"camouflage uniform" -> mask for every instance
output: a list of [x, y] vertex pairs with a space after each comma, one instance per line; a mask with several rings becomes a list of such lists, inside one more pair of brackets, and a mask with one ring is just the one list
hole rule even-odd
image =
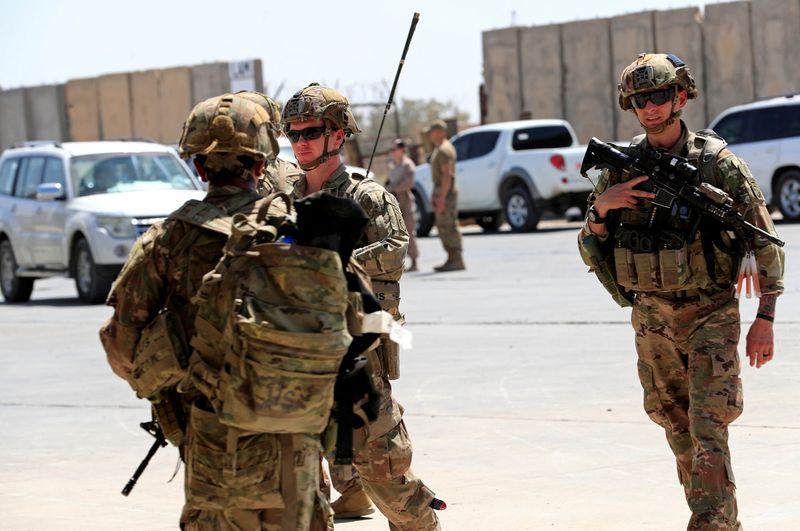
[[258, 188], [259, 193], [265, 196], [274, 191], [285, 192], [291, 195], [293, 189], [302, 172], [297, 164], [278, 158], [273, 158], [266, 164], [264, 175], [259, 179]]
[[398, 202], [409, 237], [407, 255], [415, 261], [418, 257], [418, 252], [415, 233], [416, 221], [415, 215], [416, 211], [416, 204], [412, 191], [414, 183], [416, 166], [412, 160], [405, 154], [400, 164], [390, 163], [390, 170], [387, 188], [391, 189], [392, 193], [396, 198]]
[[[458, 228], [458, 214], [457, 210], [458, 192], [455, 175], [453, 175], [451, 186], [445, 198], [444, 212], [436, 215], [436, 226], [444, 248], [450, 254], [462, 254], [462, 238]], [[437, 194], [441, 179], [442, 171], [442, 166], [456, 163], [456, 149], [446, 138], [441, 144], [433, 150], [430, 161], [434, 188], [433, 195]]]
[[[414, 475], [410, 468], [412, 453], [411, 442], [402, 419], [403, 407], [392, 397], [388, 369], [383, 351], [388, 345], [382, 345], [366, 354], [373, 369], [373, 382], [381, 397], [379, 418], [354, 433], [354, 472], [350, 466], [331, 466], [333, 485], [340, 492], [363, 488], [390, 522], [390, 528], [394, 530], [435, 530], [440, 528], [437, 516], [429, 505], [434, 497], [433, 492]], [[397, 202], [384, 188], [360, 175], [350, 175], [342, 164], [324, 183], [322, 190], [339, 197], [351, 197], [359, 203], [370, 218], [361, 247], [355, 250], [354, 254], [370, 276], [376, 296], [384, 309], [399, 320], [399, 279], [403, 271], [405, 252], [408, 237]], [[295, 196], [299, 198], [305, 196], [306, 186], [305, 176], [301, 176], [295, 187]], [[334, 462], [331, 454], [328, 462]]]
[[[634, 295], [632, 317], [638, 361], [638, 375], [644, 391], [644, 408], [651, 420], [664, 428], [669, 445], [676, 457], [678, 476], [692, 514], [688, 527], [690, 531], [716, 531], [740, 529], [728, 440], [728, 425], [741, 414], [743, 405], [739, 355], [737, 351], [740, 329], [738, 302], [731, 287], [738, 269], [737, 259], [716, 247], [703, 249], [703, 230], [708, 222], [703, 219], [693, 241], [686, 243], [687, 255], [675, 271], [683, 284], [661, 289], [653, 280], [665, 284], [670, 282], [659, 253], [658, 264], [651, 272], [643, 262], [627, 263], [628, 251], [616, 244], [614, 258], [617, 282]], [[725, 148], [713, 153], [716, 158], [701, 162], [704, 146], [716, 139], [705, 132], [692, 133], [681, 120], [681, 136], [670, 152], [687, 158], [701, 170], [701, 179], [727, 192], [746, 220], [775, 235], [775, 230], [760, 191], [745, 163]], [[623, 227], [652, 227], [661, 234], [668, 230], [681, 230], [674, 216], [656, 224], [651, 200], [639, 200], [636, 208], [608, 211], [607, 232], [600, 240], [614, 242]], [[783, 250], [761, 237], [755, 237], [754, 247], [763, 295], [783, 292]], [[630, 178], [604, 169], [594, 195]], [[585, 263], [593, 268], [590, 249], [585, 245], [591, 232], [587, 221], [579, 236], [579, 247]], [[652, 149], [643, 134], [631, 144], [643, 150]], [[690, 95], [695, 86], [686, 69], [684, 74]], [[643, 270], [630, 273], [635, 281], [626, 280], [629, 271], [637, 266]], [[675, 82], [674, 70], [664, 83]], [[677, 119], [678, 113], [673, 112], [671, 119]], [[725, 146], [717, 140], [718, 149]]]
[[[245, 431], [222, 424], [206, 398], [197, 389], [181, 387], [181, 400], [187, 416], [186, 436], [180, 452], [185, 462], [185, 486], [186, 501], [181, 518], [181, 528], [196, 530], [249, 529], [304, 531], [327, 529], [329, 506], [319, 488], [319, 454], [321, 447], [318, 434], [276, 434]], [[167, 307], [180, 325], [184, 340], [193, 337], [197, 307], [190, 301], [201, 285], [203, 276], [217, 265], [227, 239], [224, 235], [175, 218], [170, 218], [154, 225], [137, 241], [106, 302], [116, 310], [99, 333], [113, 371], [134, 386], [133, 366], [138, 344], [146, 327]], [[213, 180], [204, 202], [218, 208], [228, 216], [240, 213], [254, 217], [259, 194], [239, 187], [215, 184]], [[218, 100], [232, 102], [230, 113], [236, 123], [246, 122], [248, 135], [262, 134], [259, 129], [248, 128], [266, 118], [228, 94], [199, 104], [186, 123], [204, 113], [213, 118], [220, 105]], [[259, 145], [255, 157], [263, 159], [268, 148]], [[227, 138], [226, 129], [222, 126], [222, 136]]]

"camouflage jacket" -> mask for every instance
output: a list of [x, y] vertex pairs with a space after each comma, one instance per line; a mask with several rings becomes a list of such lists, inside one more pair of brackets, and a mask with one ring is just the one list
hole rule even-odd
[[[114, 313], [100, 330], [100, 338], [106, 351], [111, 368], [119, 376], [129, 382], [135, 349], [142, 331], [167, 304], [168, 298], [183, 328], [185, 338], [190, 338], [194, 331], [195, 308], [189, 301], [199, 288], [204, 274], [213, 269], [222, 255], [222, 249], [227, 239], [225, 235], [201, 228], [182, 221], [169, 218], [152, 226], [135, 244], [124, 267], [112, 287], [107, 303], [114, 308]], [[220, 208], [230, 215], [240, 212], [253, 215], [256, 211], [255, 202], [261, 197], [255, 192], [228, 186], [212, 188], [203, 200]]]
[[298, 165], [280, 158], [276, 158], [267, 162], [264, 174], [259, 180], [257, 189], [259, 193], [266, 196], [274, 192], [285, 192], [291, 195], [293, 188], [295, 184], [302, 174], [302, 171]]
[[[746, 220], [772, 234], [777, 234], [762, 193], [745, 162], [726, 148], [718, 152], [713, 176], [704, 175], [702, 179], [725, 191], [734, 201], [734, 205], [741, 213]], [[781, 294], [784, 289], [783, 277], [785, 257], [782, 248], [760, 237], [756, 237], [754, 245], [762, 294]], [[670, 152], [685, 157], [689, 156], [690, 150], [698, 139], [698, 135], [688, 130], [682, 121], [682, 135]], [[627, 179], [618, 172], [603, 170], [593, 195], [598, 195], [611, 186]], [[647, 216], [652, 206], [650, 200], [641, 201], [636, 209], [618, 211], [623, 221], [641, 219]], [[587, 221], [583, 227], [578, 238], [580, 251], [585, 263], [591, 266], [588, 250], [581, 244], [591, 233]], [[638, 146], [643, 149], [649, 149], [646, 139]], [[613, 238], [614, 225], [608, 227]], [[609, 234], [600, 239], [605, 241]], [[697, 165], [697, 161], [692, 162]]]
[[[396, 198], [380, 185], [358, 174], [349, 174], [343, 164], [322, 185], [322, 190], [339, 197], [351, 197], [356, 200], [371, 219], [358, 248], [352, 254], [363, 266], [372, 280], [391, 282], [399, 281], [403, 271], [409, 237]], [[295, 197], [299, 199], [306, 195], [307, 183], [305, 175], [301, 175], [294, 187]]]

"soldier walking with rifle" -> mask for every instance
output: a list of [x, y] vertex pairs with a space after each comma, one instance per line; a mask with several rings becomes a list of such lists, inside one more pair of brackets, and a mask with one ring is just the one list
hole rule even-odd
[[587, 150], [583, 171], [596, 166], [604, 169], [589, 202], [586, 222], [578, 238], [582, 258], [621, 306], [631, 306], [640, 381], [644, 391], [644, 406], [648, 416], [665, 430], [668, 443], [676, 458], [679, 478], [692, 514], [688, 526], [689, 531], [740, 530], [727, 428], [743, 411], [738, 345], [740, 326], [738, 299], [743, 291], [760, 297], [757, 313], [746, 337], [746, 352], [750, 365], [759, 368], [774, 358], [773, 324], [777, 297], [783, 292], [784, 254], [763, 197], [745, 162], [728, 150], [725, 141], [709, 130], [691, 132], [680, 118], [684, 106], [699, 94], [688, 67], [673, 54], [642, 54], [620, 75], [619, 107], [634, 113], [646, 133], [633, 139], [629, 147], [620, 148], [594, 140]]

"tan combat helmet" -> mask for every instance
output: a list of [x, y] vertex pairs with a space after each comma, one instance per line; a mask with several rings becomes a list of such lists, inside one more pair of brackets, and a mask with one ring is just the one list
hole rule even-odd
[[648, 132], [655, 133], [662, 131], [680, 116], [681, 112], [673, 109], [677, 102], [679, 89], [685, 89], [689, 99], [697, 99], [698, 93], [695, 82], [688, 67], [680, 58], [673, 54], [657, 54], [641, 53], [637, 59], [623, 70], [618, 87], [619, 96], [618, 100], [621, 110], [634, 112], [635, 98], [637, 94], [654, 92], [663, 89], [674, 88], [671, 95], [673, 110], [667, 121], [655, 128], [642, 127]]
[[322, 119], [325, 124], [325, 142], [323, 150], [323, 155], [308, 163], [299, 165], [302, 169], [307, 171], [315, 168], [332, 157], [338, 155], [343, 149], [344, 145], [333, 151], [328, 151], [328, 144], [330, 135], [334, 129], [342, 129], [347, 136], [361, 132], [352, 113], [348, 99], [335, 89], [321, 86], [317, 83], [312, 83], [306, 87], [295, 93], [284, 106], [282, 120], [285, 132], [289, 131], [292, 122]]
[[269, 126], [269, 116], [264, 108], [250, 100], [233, 94], [226, 94], [210, 98], [196, 105], [184, 124], [178, 151], [180, 156], [185, 159], [195, 155], [206, 155], [205, 167], [212, 171], [235, 168], [243, 165], [236, 157], [242, 155], [250, 156], [257, 160], [264, 160], [276, 156], [272, 146], [277, 143]]
[[269, 126], [274, 136], [272, 148], [273, 150], [273, 157], [276, 157], [280, 150], [277, 140], [282, 134], [281, 119], [281, 107], [277, 102], [265, 94], [255, 91], [238, 91], [235, 95], [249, 100], [261, 106], [267, 113], [269, 117]]

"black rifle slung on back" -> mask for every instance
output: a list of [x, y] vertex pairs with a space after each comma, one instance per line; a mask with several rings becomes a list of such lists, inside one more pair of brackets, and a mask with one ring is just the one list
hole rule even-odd
[[[649, 179], [635, 188], [655, 193], [656, 197], [651, 201], [657, 206], [669, 209], [678, 198], [701, 215], [715, 220], [739, 236], [750, 241], [756, 234], [782, 247], [785, 242], [745, 220], [739, 211], [734, 208], [732, 199], [723, 191], [696, 178], [699, 171], [686, 158], [656, 150], [632, 150], [603, 142], [593, 137], [588, 145], [581, 167], [581, 174], [586, 177], [587, 171], [593, 168], [606, 168], [624, 172], [632, 176], [647, 175]], [[700, 186], [694, 186], [692, 182], [701, 182]]]
[[162, 431], [160, 426], [156, 420], [140, 423], [141, 428], [151, 435], [156, 439], [149, 450], [147, 454], [121, 492], [124, 496], [128, 496], [136, 484], [138, 480], [148, 465], [151, 459], [159, 448], [167, 446], [167, 442]]

